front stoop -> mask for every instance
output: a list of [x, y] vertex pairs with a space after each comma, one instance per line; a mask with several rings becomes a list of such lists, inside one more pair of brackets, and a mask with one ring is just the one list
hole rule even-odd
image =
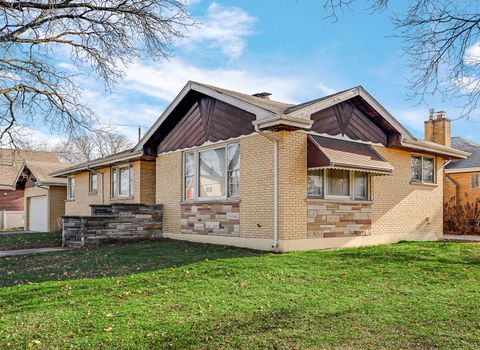
[[94, 246], [116, 242], [145, 240], [162, 238], [163, 234], [162, 228], [163, 220], [163, 206], [158, 204], [153, 205], [149, 205], [138, 203], [119, 203], [108, 205], [91, 205], [92, 216], [65, 216], [62, 218], [63, 222], [63, 247], [80, 248], [87, 246]]

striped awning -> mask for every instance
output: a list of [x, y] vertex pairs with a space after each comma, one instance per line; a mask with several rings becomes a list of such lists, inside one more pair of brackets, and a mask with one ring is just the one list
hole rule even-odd
[[394, 169], [392, 165], [381, 156], [372, 146], [368, 144], [325, 137], [316, 135], [309, 135], [308, 140], [308, 158], [307, 165], [309, 169], [320, 169], [325, 168], [350, 170], [359, 171], [382, 175], [388, 175], [392, 173]]

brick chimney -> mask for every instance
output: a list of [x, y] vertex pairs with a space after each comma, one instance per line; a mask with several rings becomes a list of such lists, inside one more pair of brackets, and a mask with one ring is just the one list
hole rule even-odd
[[429, 112], [429, 117], [427, 121], [425, 121], [425, 140], [428, 141], [437, 143], [446, 146], [451, 147], [451, 120], [445, 117], [446, 113], [443, 111], [434, 112], [436, 111], [432, 108]]

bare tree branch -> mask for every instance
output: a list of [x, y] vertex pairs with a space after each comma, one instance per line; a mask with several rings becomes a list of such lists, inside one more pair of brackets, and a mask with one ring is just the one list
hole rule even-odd
[[[452, 98], [461, 101], [463, 109], [462, 117], [468, 117], [477, 110], [480, 98], [480, 2], [473, 0], [456, 1], [452, 0], [412, 0], [407, 7], [406, 14], [393, 14], [392, 19], [397, 31], [397, 35], [405, 41], [404, 49], [409, 58], [409, 66], [411, 73], [408, 84], [408, 88], [412, 93], [412, 97], [421, 102], [427, 97], [433, 95], [439, 95], [444, 98]], [[359, 0], [325, 0], [324, 7], [329, 17], [337, 18], [337, 12]], [[382, 11], [388, 8], [390, 0], [366, 0], [367, 7], [375, 11]]]
[[95, 119], [95, 114], [82, 103], [81, 90], [74, 80], [72, 73], [63, 71], [59, 65], [64, 55], [80, 71], [89, 66], [101, 77], [108, 89], [123, 76], [122, 67], [143, 55], [158, 61], [170, 56], [170, 48], [175, 40], [183, 36], [184, 28], [194, 24], [186, 8], [184, 0], [92, 0], [88, 1], [74, 0], [40, 0], [35, 1], [0, 1], [0, 143], [6, 138], [14, 139], [12, 132], [16, 127], [42, 123], [58, 131], [63, 131], [69, 134], [78, 127], [89, 127]]

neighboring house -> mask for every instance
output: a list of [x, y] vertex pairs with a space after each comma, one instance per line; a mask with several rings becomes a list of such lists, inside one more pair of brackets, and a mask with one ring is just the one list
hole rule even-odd
[[458, 204], [464, 204], [467, 202], [473, 203], [480, 198], [480, 145], [472, 141], [459, 137], [452, 137], [452, 147], [471, 153], [471, 155], [466, 159], [455, 161], [453, 161], [447, 165], [445, 170], [446, 174], [445, 187], [445, 201], [453, 200]]
[[65, 213], [65, 199], [67, 192], [67, 188], [66, 179], [50, 177], [49, 173], [53, 171], [58, 171], [65, 168], [70, 165], [57, 162], [35, 161], [25, 161], [22, 165], [17, 175], [16, 184], [17, 189], [24, 191], [25, 225], [26, 230], [41, 232], [51, 232], [61, 230], [61, 218]]
[[0, 228], [7, 229], [17, 227], [24, 227], [24, 190], [21, 186], [17, 186], [16, 180], [23, 165], [24, 161], [44, 161], [48, 162], [59, 163], [58, 154], [50, 152], [31, 151], [12, 149], [0, 149], [0, 210], [2, 215]]
[[124, 203], [155, 203], [163, 205], [163, 235], [168, 238], [282, 251], [330, 248], [378, 244], [408, 240], [438, 240], [442, 238], [443, 168], [448, 161], [467, 158], [468, 153], [434, 143], [417, 139], [360, 86], [299, 105], [286, 104], [270, 100], [267, 93], [249, 95], [194, 82], [189, 82], [140, 141], [132, 150], [99, 160], [78, 165], [52, 174], [69, 180], [66, 215], [89, 215], [91, 204]]

